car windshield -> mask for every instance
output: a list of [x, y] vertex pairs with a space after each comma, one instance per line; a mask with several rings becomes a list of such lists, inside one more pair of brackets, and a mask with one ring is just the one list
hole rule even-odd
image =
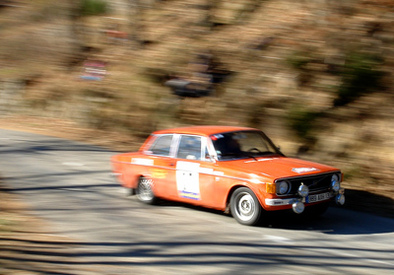
[[259, 131], [241, 131], [237, 132], [233, 132], [216, 134], [211, 136], [212, 141], [218, 158], [218, 160], [230, 160], [246, 158], [254, 158], [276, 154], [282, 155], [280, 151], [275, 147], [269, 138]]

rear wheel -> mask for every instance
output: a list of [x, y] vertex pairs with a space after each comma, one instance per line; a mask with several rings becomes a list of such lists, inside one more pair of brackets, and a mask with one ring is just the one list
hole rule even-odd
[[262, 208], [254, 193], [250, 189], [245, 187], [242, 187], [235, 190], [231, 197], [230, 203], [231, 213], [234, 218], [241, 224], [248, 225], [255, 225], [259, 220], [262, 212]]
[[152, 188], [153, 180], [145, 177], [140, 177], [136, 191], [137, 197], [141, 202], [148, 204], [154, 204], [156, 200], [156, 198], [153, 192]]

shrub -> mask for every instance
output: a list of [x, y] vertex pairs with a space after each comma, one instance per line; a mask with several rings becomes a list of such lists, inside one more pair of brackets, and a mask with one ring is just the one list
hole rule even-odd
[[108, 5], [106, 1], [104, 0], [82, 0], [81, 3], [80, 9], [80, 13], [82, 16], [97, 15], [106, 14], [108, 11]]
[[342, 106], [352, 102], [364, 94], [372, 92], [376, 89], [381, 88], [381, 79], [383, 76], [383, 72], [378, 69], [378, 65], [382, 62], [382, 58], [376, 55], [359, 53], [355, 52], [348, 55], [346, 62], [341, 72], [341, 78], [342, 76], [341, 85], [337, 91], [337, 96], [334, 102], [334, 106]]
[[304, 51], [295, 51], [297, 52], [293, 52], [290, 56], [287, 57], [286, 62], [292, 67], [298, 70], [303, 70], [308, 63], [311, 62], [312, 59], [309, 53]]
[[315, 127], [314, 123], [315, 121], [321, 114], [317, 112], [311, 111], [305, 108], [298, 106], [297, 106], [291, 109], [290, 110], [287, 118], [287, 122], [290, 128], [291, 129], [295, 132], [298, 137], [304, 140], [306, 140], [312, 138], [311, 135], [311, 130]]

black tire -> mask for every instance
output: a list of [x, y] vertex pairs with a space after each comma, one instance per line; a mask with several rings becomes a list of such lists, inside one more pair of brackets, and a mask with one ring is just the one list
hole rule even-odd
[[146, 204], [153, 204], [156, 202], [156, 198], [153, 192], [152, 188], [153, 180], [145, 177], [140, 177], [139, 179], [137, 188], [136, 193], [138, 200]]
[[245, 187], [242, 187], [235, 190], [231, 197], [230, 204], [231, 213], [234, 218], [241, 224], [246, 225], [255, 225], [260, 219], [261, 214], [263, 210], [261, 206], [254, 193], [250, 189]]

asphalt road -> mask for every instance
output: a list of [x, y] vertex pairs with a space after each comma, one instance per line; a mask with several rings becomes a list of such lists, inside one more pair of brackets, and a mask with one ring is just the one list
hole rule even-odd
[[111, 177], [109, 159], [114, 153], [101, 148], [51, 137], [15, 131], [0, 130], [0, 173], [6, 186], [29, 204], [35, 214], [45, 219], [54, 233], [72, 239], [73, 253], [58, 254], [78, 259], [77, 263], [66, 257], [61, 261], [52, 263], [72, 266], [76, 274], [87, 274], [84, 268], [88, 267], [92, 274], [284, 274], [394, 274], [394, 220], [339, 208], [330, 208], [322, 218], [312, 221], [302, 221], [298, 217], [283, 215], [271, 217], [255, 227], [242, 226], [229, 216], [212, 211], [169, 202], [164, 202], [157, 206], [149, 206], [139, 203], [135, 197], [125, 197], [117, 182]]

